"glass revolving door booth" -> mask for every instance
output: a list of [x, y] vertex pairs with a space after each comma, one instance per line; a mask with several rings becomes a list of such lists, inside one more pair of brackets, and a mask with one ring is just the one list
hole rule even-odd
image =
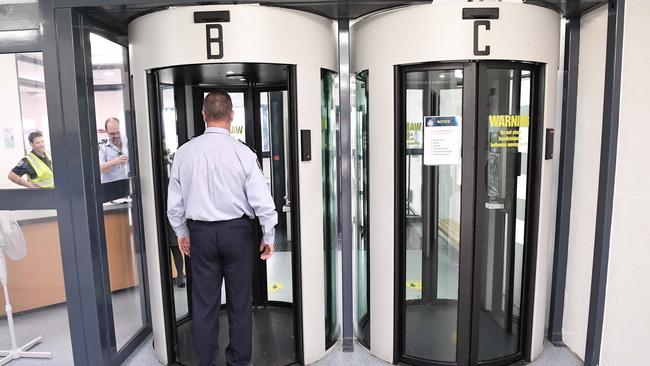
[[554, 211], [554, 161], [542, 158], [546, 128], [555, 128], [555, 99], [560, 41], [560, 15], [546, 8], [515, 2], [484, 2], [448, 1], [398, 10], [365, 18], [351, 27], [353, 73], [364, 72], [368, 82], [370, 229], [370, 351], [382, 359], [420, 365], [505, 365], [524, 359], [533, 359], [542, 351], [547, 297], [547, 275]]
[[[301, 159], [299, 131], [311, 131], [311, 146], [317, 147], [321, 137], [321, 75], [323, 69], [336, 70], [335, 26], [332, 21], [312, 14], [254, 5], [181, 7], [155, 12], [136, 19], [129, 26], [130, 56], [140, 153], [152, 159], [142, 159], [143, 189], [144, 226], [145, 230], [155, 354], [164, 363], [196, 364], [192, 335], [191, 257], [185, 259], [172, 245], [177, 240], [168, 226], [165, 215], [167, 170], [178, 146], [203, 132], [205, 126], [200, 115], [204, 94], [214, 89], [226, 90], [231, 96], [236, 111], [230, 135], [255, 147], [279, 214], [279, 224], [276, 228], [276, 253], [268, 262], [256, 261], [253, 285], [253, 363], [257, 365], [280, 365], [312, 362], [325, 355], [326, 345], [323, 233], [324, 229], [321, 155], [313, 152], [310, 159]], [[219, 364], [223, 363], [223, 352], [227, 345], [228, 331], [224, 308], [222, 303]]]

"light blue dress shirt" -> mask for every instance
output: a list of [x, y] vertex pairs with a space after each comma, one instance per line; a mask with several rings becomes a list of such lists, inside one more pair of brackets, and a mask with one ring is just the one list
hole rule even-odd
[[247, 146], [231, 137], [226, 129], [214, 127], [208, 127], [203, 135], [196, 137], [179, 148], [175, 154], [169, 180], [167, 214], [170, 223], [178, 237], [190, 235], [185, 220], [212, 221], [223, 221], [239, 218], [245, 215], [251, 218], [257, 216], [263, 229], [263, 242], [274, 244], [274, 228], [278, 221], [275, 205], [262, 172], [259, 167], [256, 154]]
[[[121, 149], [114, 145], [109, 141], [101, 142], [99, 145], [99, 157], [100, 163], [105, 163], [116, 159], [122, 155], [127, 156], [129, 155], [127, 142], [123, 140]], [[105, 183], [129, 178], [129, 164], [124, 164], [116, 165], [106, 172], [101, 173], [101, 182]]]

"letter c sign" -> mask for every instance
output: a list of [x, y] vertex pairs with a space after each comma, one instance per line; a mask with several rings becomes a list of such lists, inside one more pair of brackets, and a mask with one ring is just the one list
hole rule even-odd
[[484, 49], [479, 49], [479, 28], [484, 26], [486, 31], [489, 31], [491, 26], [489, 20], [475, 20], [474, 23], [474, 43], [473, 52], [475, 56], [485, 56], [490, 55], [490, 46], [486, 45]]

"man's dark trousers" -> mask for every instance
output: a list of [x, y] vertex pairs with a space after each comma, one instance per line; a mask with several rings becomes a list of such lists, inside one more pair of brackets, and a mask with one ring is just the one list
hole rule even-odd
[[219, 309], [221, 301], [221, 282], [225, 280], [230, 342], [225, 352], [227, 366], [241, 366], [250, 364], [252, 352], [252, 278], [253, 256], [253, 221], [245, 217], [226, 221], [213, 222], [189, 221], [188, 226], [190, 233], [193, 325], [195, 347], [200, 360], [200, 366], [216, 365], [218, 353]]

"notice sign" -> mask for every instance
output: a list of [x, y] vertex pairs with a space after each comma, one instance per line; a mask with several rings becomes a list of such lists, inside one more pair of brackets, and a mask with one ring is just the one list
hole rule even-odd
[[461, 117], [457, 116], [426, 116], [424, 119], [424, 144], [423, 149], [424, 154], [423, 163], [430, 166], [439, 165], [459, 165], [461, 156]]
[[527, 128], [530, 124], [530, 117], [525, 115], [489, 115], [490, 139], [490, 148], [512, 148], [517, 149], [520, 145], [520, 128]]

